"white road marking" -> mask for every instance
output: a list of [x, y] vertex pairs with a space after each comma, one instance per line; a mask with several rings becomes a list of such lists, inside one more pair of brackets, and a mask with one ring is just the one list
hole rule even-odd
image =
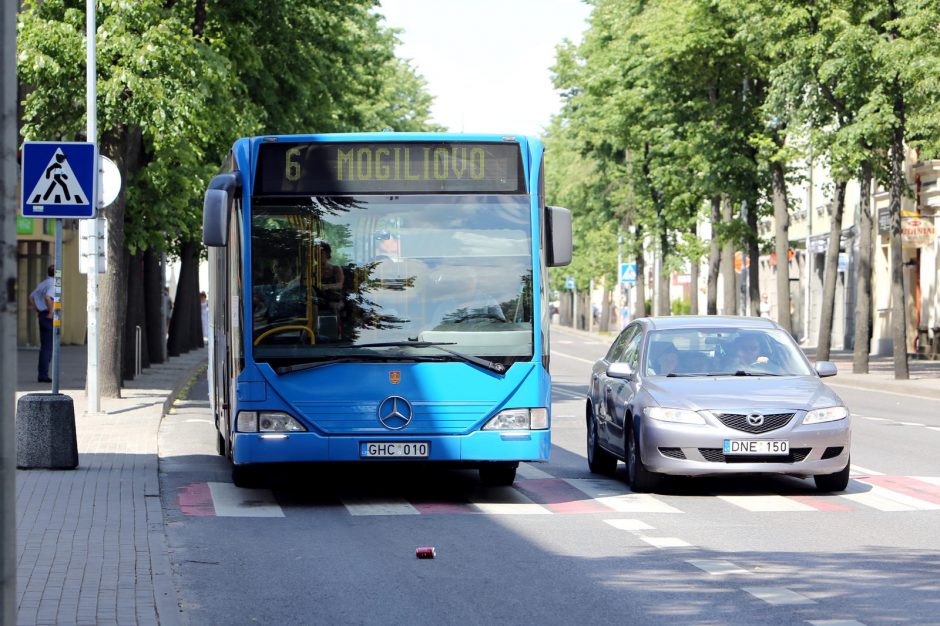
[[867, 417], [863, 416], [855, 415], [855, 417], [863, 418], [864, 419], [874, 421], [879, 421], [883, 422], [890, 421], [894, 421], [892, 420], [887, 418], [871, 417]]
[[897, 422], [898, 424], [906, 426], [917, 426], [922, 427], [926, 425], [922, 423], [910, 422]]
[[866, 626], [863, 623], [856, 620], [846, 620], [837, 619], [833, 620], [810, 620], [808, 623], [814, 626]]
[[850, 467], [850, 471], [852, 475], [856, 475], [879, 476], [884, 475], [883, 473], [853, 464]]
[[231, 483], [208, 482], [216, 515], [220, 517], [285, 517], [281, 508], [275, 500], [271, 491], [264, 489], [247, 489], [239, 488]]
[[749, 496], [717, 496], [722, 500], [739, 507], [752, 512], [779, 512], [802, 511], [815, 511], [815, 508], [801, 502], [796, 501], [780, 495], [759, 495]]
[[215, 420], [209, 419], [189, 419], [181, 421], [184, 423], [206, 423], [213, 424]]
[[484, 513], [491, 514], [551, 514], [550, 510], [532, 501], [519, 491], [511, 487], [498, 487], [494, 488], [488, 488], [477, 493], [470, 500], [471, 505]]
[[553, 356], [559, 356], [570, 359], [589, 364], [593, 365], [597, 360], [590, 360], [575, 356], [564, 353], [555, 350], [551, 350]]
[[916, 477], [910, 477], [917, 480], [940, 486], [940, 477], [925, 477], [920, 476]]
[[609, 480], [601, 479], [566, 479], [567, 482], [600, 503], [618, 512], [625, 513], [681, 513], [681, 511], [663, 502], [648, 494], [624, 493], [622, 484]]
[[929, 426], [928, 429], [940, 432], [940, 427], [937, 427]]
[[730, 562], [721, 560], [687, 560], [688, 563], [712, 575], [735, 574], [748, 574], [748, 571]]
[[530, 463], [520, 463], [517, 470], [517, 475], [524, 479], [550, 479], [555, 477], [552, 475], [538, 468], [536, 464]]
[[653, 527], [640, 520], [634, 519], [609, 519], [604, 521], [611, 526], [620, 530], [631, 531], [648, 530], [652, 530]]
[[398, 498], [346, 497], [342, 498], [343, 503], [351, 515], [356, 516], [410, 515], [420, 515], [419, 511], [404, 499]]
[[742, 589], [752, 595], [772, 605], [814, 604], [816, 603], [807, 597], [782, 587], [746, 587]]
[[846, 494], [839, 496], [862, 505], [882, 511], [939, 510], [940, 505], [922, 500], [878, 486], [856, 481], [849, 484]]
[[692, 545], [680, 539], [673, 537], [656, 537], [640, 536], [639, 538], [644, 541], [655, 547], [660, 548], [687, 547]]
[[558, 388], [553, 386], [551, 391], [555, 394], [558, 394], [570, 398], [574, 399], [581, 400], [585, 399], [585, 395]]

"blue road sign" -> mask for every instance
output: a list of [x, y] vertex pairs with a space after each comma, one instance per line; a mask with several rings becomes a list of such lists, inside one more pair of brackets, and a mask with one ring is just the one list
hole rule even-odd
[[22, 216], [30, 218], [94, 218], [96, 213], [97, 149], [94, 143], [68, 142], [25, 142], [22, 151], [22, 191], [21, 202]]
[[567, 276], [566, 279], [566, 289], [573, 290], [575, 289], [575, 280], [573, 276]]
[[624, 284], [631, 284], [636, 282], [637, 276], [637, 263], [620, 263], [620, 282]]

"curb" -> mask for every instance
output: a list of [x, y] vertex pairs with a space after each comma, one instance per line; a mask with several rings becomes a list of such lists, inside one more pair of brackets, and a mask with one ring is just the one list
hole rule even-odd
[[[177, 626], [181, 624], [179, 597], [174, 583], [166, 532], [166, 521], [162, 505], [163, 493], [157, 498], [147, 498], [148, 518], [154, 520], [148, 532], [148, 540], [151, 558], [151, 572], [156, 612], [159, 624], [167, 626]], [[158, 431], [163, 419], [169, 412], [178, 398], [191, 387], [195, 380], [207, 367], [207, 361], [199, 360], [187, 370], [167, 396], [163, 404], [157, 427]], [[157, 484], [159, 490], [159, 448], [156, 463]]]

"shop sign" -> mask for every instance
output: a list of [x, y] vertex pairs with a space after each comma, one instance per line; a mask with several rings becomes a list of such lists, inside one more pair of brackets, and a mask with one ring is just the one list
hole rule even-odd
[[902, 218], [901, 223], [901, 236], [902, 246], [907, 247], [919, 248], [933, 245], [936, 235], [935, 227], [932, 222], [918, 218]]

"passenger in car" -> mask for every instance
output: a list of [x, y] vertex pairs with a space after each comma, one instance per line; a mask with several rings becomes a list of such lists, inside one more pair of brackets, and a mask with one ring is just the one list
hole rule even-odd
[[657, 375], [668, 375], [675, 372], [679, 366], [680, 360], [678, 351], [671, 342], [657, 342], [650, 345], [650, 361], [653, 366], [653, 373]]

